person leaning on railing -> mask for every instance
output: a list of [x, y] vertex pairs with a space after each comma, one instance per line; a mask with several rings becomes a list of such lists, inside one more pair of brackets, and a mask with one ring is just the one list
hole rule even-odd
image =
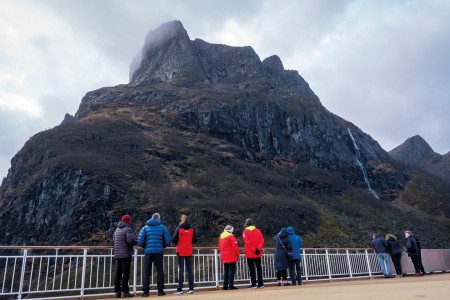
[[414, 266], [415, 272], [416, 273], [412, 276], [420, 276], [419, 257], [419, 251], [417, 245], [417, 243], [413, 236], [411, 231], [408, 230], [404, 232], [406, 240], [406, 250], [408, 254], [408, 255], [411, 259]]

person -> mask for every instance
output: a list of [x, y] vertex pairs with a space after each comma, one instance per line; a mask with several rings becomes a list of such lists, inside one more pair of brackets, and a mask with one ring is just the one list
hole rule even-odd
[[412, 235], [413, 237], [416, 241], [417, 246], [419, 255], [418, 256], [418, 263], [419, 269], [421, 273], [422, 276], [426, 275], [426, 273], [424, 267], [422, 263], [421, 252], [421, 244], [420, 240], [417, 236], [415, 232], [412, 232]]
[[149, 288], [152, 263], [155, 265], [157, 272], [157, 282], [158, 296], [165, 296], [164, 287], [164, 265], [163, 258], [164, 248], [170, 245], [171, 237], [168, 230], [160, 221], [160, 213], [154, 213], [151, 218], [141, 230], [138, 236], [138, 245], [144, 248], [144, 266], [143, 289], [142, 297], [149, 297]]
[[128, 284], [130, 276], [130, 269], [133, 252], [133, 247], [136, 243], [131, 225], [131, 217], [127, 214], [125, 214], [118, 223], [115, 231], [113, 235], [114, 249], [114, 254], [116, 261], [116, 267], [115, 288], [116, 298], [120, 298], [133, 297], [133, 296], [129, 291], [129, 286]]
[[400, 278], [402, 277], [402, 269], [401, 262], [402, 250], [400, 246], [399, 242], [395, 236], [391, 234], [386, 234], [385, 237], [388, 247], [388, 252], [389, 252], [396, 271], [397, 277]]
[[289, 272], [291, 281], [293, 285], [302, 285], [302, 280], [301, 275], [302, 277], [301, 260], [301, 249], [303, 246], [302, 240], [300, 236], [296, 235], [292, 226], [288, 226], [287, 231], [291, 244], [292, 257], [289, 261]]
[[[250, 275], [251, 284], [250, 288], [264, 288], [264, 285], [262, 273], [261, 258], [263, 254], [264, 239], [262, 234], [260, 230], [254, 226], [252, 218], [248, 218], [245, 222], [245, 229], [242, 234], [243, 242], [244, 240], [245, 255], [246, 257]], [[256, 276], [257, 275], [258, 283], [257, 285]]]
[[292, 257], [292, 248], [288, 233], [286, 228], [282, 228], [280, 232], [274, 237], [275, 243], [275, 256], [274, 261], [277, 279], [278, 286], [284, 285], [284, 286], [288, 285], [287, 278], [287, 270], [289, 266], [289, 258]]
[[419, 253], [417, 243], [413, 236], [411, 231], [408, 230], [404, 232], [406, 240], [406, 250], [408, 254], [408, 255], [411, 259], [414, 266], [415, 272], [416, 273], [412, 276], [420, 276], [419, 257], [418, 259]]
[[392, 277], [391, 268], [387, 246], [387, 241], [381, 237], [377, 237], [376, 234], [373, 234], [372, 247], [374, 248], [377, 255], [378, 262], [383, 273], [385, 278], [390, 278]]
[[185, 266], [188, 274], [189, 286], [188, 294], [192, 294], [194, 291], [194, 277], [192, 268], [193, 260], [193, 244], [197, 242], [196, 232], [192, 227], [188, 220], [186, 215], [182, 214], [180, 218], [180, 222], [178, 227], [177, 227], [173, 236], [172, 241], [176, 246], [176, 250], [178, 258], [179, 274], [177, 291], [173, 294], [183, 294], [182, 289], [184, 282], [184, 278]]
[[219, 238], [218, 245], [221, 257], [222, 262], [224, 266], [223, 290], [234, 290], [239, 288], [234, 286], [234, 278], [236, 270], [237, 261], [240, 255], [240, 252], [237, 241], [233, 233], [234, 229], [231, 225], [227, 225], [222, 233]]

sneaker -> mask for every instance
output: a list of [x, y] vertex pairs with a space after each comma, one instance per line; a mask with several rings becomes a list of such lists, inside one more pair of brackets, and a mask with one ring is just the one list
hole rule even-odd
[[142, 297], [149, 297], [149, 293], [148, 292], [144, 292], [141, 296]]
[[167, 294], [163, 291], [158, 291], [158, 296], [164, 296]]
[[192, 294], [195, 292], [191, 289], [189, 289], [187, 293], [188, 294]]
[[173, 294], [178, 295], [179, 295], [183, 294], [183, 291], [177, 291]]
[[121, 297], [124, 298], [134, 297], [134, 295], [128, 292], [122, 292], [122, 293]]
[[256, 289], [257, 288], [256, 284], [255, 286], [250, 286], [247, 288], [252, 289]]
[[230, 288], [226, 287], [223, 287], [223, 290], [228, 290]]
[[258, 288], [264, 288], [264, 285], [260, 285], [258, 286], [256, 287]]
[[237, 287], [233, 286], [228, 288], [231, 290], [236, 290], [239, 288]]

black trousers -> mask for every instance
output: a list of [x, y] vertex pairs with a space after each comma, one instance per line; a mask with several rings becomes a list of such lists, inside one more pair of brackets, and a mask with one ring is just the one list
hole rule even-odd
[[403, 255], [400, 253], [398, 254], [396, 254], [392, 255], [391, 253], [391, 258], [395, 268], [397, 276], [398, 275], [402, 275], [401, 257]]
[[192, 266], [193, 261], [193, 257], [191, 256], [178, 256], [179, 273], [178, 282], [178, 286], [177, 290], [181, 292], [184, 282], [184, 277], [185, 267], [188, 274], [189, 287], [190, 291], [194, 289], [194, 278]]
[[247, 258], [247, 262], [249, 270], [251, 282], [251, 286], [256, 286], [256, 276], [257, 274], [258, 282], [258, 286], [262, 286], [264, 285], [263, 280], [262, 273], [261, 258]]
[[415, 271], [416, 273], [420, 273], [419, 260], [419, 256], [412, 256], [410, 257], [414, 266]]
[[290, 278], [293, 284], [300, 283], [302, 282], [301, 275], [302, 277], [301, 259], [297, 259], [299, 260], [290, 260], [289, 263], [289, 270]]
[[237, 263], [235, 262], [231, 263], [224, 263], [224, 275], [223, 282], [224, 280], [223, 286], [225, 289], [229, 287], [233, 287], [234, 285], [234, 279], [236, 271], [236, 267]]
[[422, 273], [422, 274], [426, 274], [425, 269], [424, 271], [424, 266], [423, 266], [421, 257], [421, 253], [419, 250], [419, 257], [418, 255], [419, 263], [419, 268]]
[[157, 273], [157, 288], [160, 293], [164, 290], [164, 274], [163, 253], [152, 253], [150, 254], [145, 254], [144, 261], [144, 267], [143, 290], [144, 294], [149, 292], [150, 279], [150, 275], [152, 271], [152, 264], [154, 263]]
[[127, 293], [129, 292], [129, 288], [128, 284], [130, 276], [131, 257], [126, 257], [128, 258], [124, 258], [116, 259], [116, 269], [115, 288], [115, 292], [117, 293], [124, 292], [122, 293]]
[[282, 279], [284, 281], [288, 280], [287, 279], [287, 270], [278, 270], [277, 273], [277, 280], [281, 280]]

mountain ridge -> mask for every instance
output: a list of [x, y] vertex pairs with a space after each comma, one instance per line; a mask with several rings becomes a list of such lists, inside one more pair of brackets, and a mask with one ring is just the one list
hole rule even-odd
[[[297, 71], [285, 70], [279, 57], [271, 56], [261, 61], [252, 48], [211, 44], [197, 39], [192, 42], [179, 21], [173, 21], [149, 32], [146, 38], [153, 46], [144, 44], [141, 57], [133, 61], [128, 84], [102, 88], [86, 93], [74, 117], [66, 116], [61, 125], [33, 136], [13, 158], [11, 167], [0, 188], [0, 217], [4, 222], [5, 237], [0, 237], [0, 243], [9, 244], [52, 243], [56, 244], [77, 243], [99, 244], [109, 242], [117, 221], [124, 212], [133, 215], [136, 228], [142, 226], [152, 212], [159, 211], [165, 224], [173, 231], [181, 212], [189, 214], [203, 245], [210, 245], [225, 224], [240, 224], [248, 217], [252, 217], [267, 237], [277, 233], [281, 227], [291, 225], [298, 228], [308, 246], [364, 246], [372, 231], [390, 231], [398, 235], [406, 228], [426, 233], [422, 242], [439, 247], [450, 245], [450, 227], [450, 203], [448, 187], [435, 177], [394, 161], [378, 143], [352, 123], [329, 112]], [[380, 197], [376, 199], [368, 190], [368, 182]]]

